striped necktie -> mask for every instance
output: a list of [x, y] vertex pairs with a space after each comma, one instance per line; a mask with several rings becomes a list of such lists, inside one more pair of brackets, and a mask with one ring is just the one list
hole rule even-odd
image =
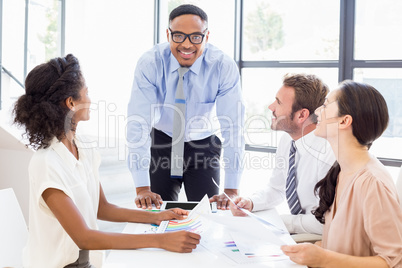
[[189, 71], [189, 68], [183, 67], [178, 68], [179, 77], [175, 97], [175, 111], [173, 123], [172, 139], [171, 162], [171, 178], [181, 178], [183, 175], [183, 167], [184, 159], [183, 161], [184, 149], [184, 142], [186, 109], [186, 105], [183, 87], [183, 78], [185, 73]]
[[295, 141], [292, 140], [289, 156], [289, 164], [288, 175], [286, 183], [286, 196], [290, 210], [293, 215], [296, 215], [302, 213], [303, 211], [301, 207], [296, 189], [296, 173], [295, 156], [296, 152]]

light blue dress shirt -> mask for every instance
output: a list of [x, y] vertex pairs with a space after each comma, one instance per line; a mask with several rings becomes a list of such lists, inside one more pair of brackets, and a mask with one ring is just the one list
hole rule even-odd
[[[184, 76], [183, 86], [186, 102], [185, 135], [185, 141], [198, 140], [208, 137], [214, 134], [223, 139], [223, 154], [221, 162], [225, 169], [225, 189], [238, 189], [242, 170], [242, 160], [244, 152], [243, 126], [244, 122], [244, 105], [241, 95], [240, 77], [235, 61], [212, 45], [206, 44], [203, 54], [197, 59]], [[144, 54], [139, 60], [136, 67], [130, 100], [128, 106], [127, 131], [127, 144], [129, 149], [128, 164], [136, 187], [150, 186], [149, 172], [151, 137], [152, 126], [172, 137], [172, 132], [175, 102], [175, 93], [178, 81], [178, 69], [180, 65], [171, 52], [169, 43], [163, 43], [155, 46]]]

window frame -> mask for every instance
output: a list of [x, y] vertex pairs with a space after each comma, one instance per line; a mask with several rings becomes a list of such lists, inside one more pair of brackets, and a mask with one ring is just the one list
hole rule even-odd
[[[244, 61], [242, 55], [244, 9], [243, 8], [245, 0], [235, 0], [235, 13], [233, 25], [234, 29], [234, 50], [233, 57], [238, 66], [240, 75], [245, 68], [301, 68], [338, 68], [338, 81], [340, 82], [346, 79], [353, 79], [353, 73], [355, 68], [402, 68], [402, 60], [354, 60], [354, 54], [355, 14], [356, 0], [340, 0], [340, 17], [339, 56], [339, 60], [283, 61]], [[3, 72], [10, 77], [22, 87], [24, 85], [10, 73], [2, 64], [2, 30], [4, 25], [3, 20], [3, 0], [0, 0], [0, 68], [1, 72], [0, 79], [0, 110], [2, 109], [2, 105], [1, 85]], [[28, 23], [29, 9], [29, 0], [25, 0], [24, 60], [24, 78], [27, 74], [27, 65], [28, 35], [29, 27]], [[66, 4], [66, 0], [59, 0], [61, 3], [60, 7], [61, 33], [61, 54], [65, 55]], [[154, 44], [159, 43], [160, 24], [161, 0], [154, 0]], [[275, 153], [277, 147], [265, 146], [252, 146], [246, 143], [246, 150], [271, 153]], [[402, 165], [402, 159], [398, 159], [378, 157], [384, 165], [398, 167]]]
[[[242, 53], [244, 10], [244, 4], [245, 0], [235, 0], [235, 20], [233, 25], [234, 29], [234, 53], [233, 57], [237, 64], [241, 75], [243, 69], [248, 68], [334, 68], [338, 68], [338, 82], [348, 79], [353, 79], [353, 72], [355, 68], [402, 68], [402, 61], [396, 60], [355, 60], [354, 57], [355, 12], [356, 0], [340, 0], [340, 13], [339, 17], [340, 21], [339, 52], [339, 60], [283, 61], [247, 61], [243, 60]], [[161, 0], [155, 0], [155, 33], [154, 44], [159, 43], [159, 24], [160, 4]], [[249, 151], [272, 153], [276, 153], [276, 147], [270, 146], [257, 146], [246, 144], [244, 150]], [[400, 167], [402, 164], [402, 159], [398, 159], [379, 157], [377, 158], [386, 166]]]
[[[11, 71], [7, 69], [3, 65], [2, 61], [3, 45], [2, 47], [3, 41], [3, 32], [2, 30], [4, 25], [3, 20], [3, 0], [0, 0], [0, 112], [2, 109], [2, 77], [3, 71], [7, 75], [22, 88], [24, 88], [24, 83], [14, 76]], [[27, 75], [28, 65], [28, 48], [29, 18], [29, 0], [25, 0], [24, 37], [24, 52], [23, 50], [24, 58], [23, 71], [24, 79]], [[65, 40], [66, 4], [66, 0], [58, 0], [61, 2], [60, 5], [60, 35], [61, 39], [60, 46], [61, 46], [60, 50], [60, 54], [63, 55], [65, 54]]]

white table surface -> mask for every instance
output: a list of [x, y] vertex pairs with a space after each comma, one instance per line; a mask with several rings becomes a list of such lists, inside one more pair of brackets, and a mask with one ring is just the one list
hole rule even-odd
[[[192, 253], [177, 253], [159, 249], [120, 250], [111, 250], [106, 260], [104, 267], [105, 268], [154, 267], [168, 268], [172, 267], [177, 268], [183, 267], [187, 268], [224, 267], [239, 267], [243, 268], [256, 267], [306, 267], [294, 263], [288, 259], [284, 260], [242, 264], [238, 264], [220, 252], [213, 252], [203, 245], [202, 240], [201, 243]], [[286, 229], [281, 219], [275, 209], [255, 213], [255, 214], [268, 220], [279, 228]], [[149, 225], [134, 223], [128, 223], [122, 233], [136, 233], [136, 230], [142, 230]], [[221, 237], [223, 231], [222, 225], [218, 224], [212, 227], [212, 231], [217, 238]], [[289, 234], [284, 234], [279, 237], [288, 244], [295, 244]], [[219, 211], [218, 213], [226, 215], [231, 215], [230, 211]]]

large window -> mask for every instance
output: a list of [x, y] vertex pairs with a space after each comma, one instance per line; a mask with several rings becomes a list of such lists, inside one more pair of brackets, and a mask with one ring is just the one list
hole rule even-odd
[[372, 152], [376, 155], [386, 158], [397, 159], [401, 159], [402, 155], [398, 145], [402, 144], [402, 109], [400, 104], [402, 103], [402, 51], [398, 48], [402, 47], [402, 36], [394, 33], [399, 31], [402, 25], [402, 19], [400, 15], [402, 11], [402, 2], [397, 0], [386, 0], [381, 2], [373, 0], [356, 0], [355, 14], [353, 58], [350, 63], [353, 68], [352, 77], [345, 77], [370, 84], [379, 90], [386, 99], [390, 116], [390, 121], [387, 129], [380, 139], [373, 144]]
[[13, 100], [24, 92], [21, 85], [23, 82], [27, 73], [35, 66], [57, 55], [60, 55], [60, 17], [59, 13], [60, 9], [60, 1], [54, 0], [37, 0], [33, 1], [2, 1], [3, 5], [2, 48], [2, 71], [8, 75], [2, 75], [4, 83], [2, 86], [2, 99], [7, 108]]
[[9, 113], [17, 97], [24, 93], [23, 85], [26, 75], [35, 66], [57, 56], [72, 53], [79, 59], [89, 91], [92, 103], [91, 120], [82, 123], [78, 129], [81, 134], [92, 136], [95, 145], [102, 149], [106, 148], [117, 149], [117, 158], [122, 161], [127, 157], [124, 149], [127, 102], [130, 95], [135, 66], [138, 59], [144, 52], [152, 47], [154, 39], [154, 1], [126, 0], [117, 0], [113, 1], [105, 0], [96, 1], [88, 0], [31, 0], [29, 1], [0, 1], [3, 5], [2, 20], [2, 68], [1, 85], [2, 107], [5, 113]]
[[246, 143], [253, 146], [276, 146], [279, 141], [279, 136], [283, 132], [274, 131], [270, 130], [271, 112], [267, 107], [274, 101], [276, 93], [282, 85], [282, 79], [284, 74], [289, 73], [312, 73], [318, 75], [327, 83], [329, 87], [334, 88], [337, 84], [338, 70], [335, 68], [242, 68], [242, 83], [243, 95], [246, 105], [246, 116], [245, 133]]
[[257, 0], [248, 0], [243, 2], [243, 60], [252, 61], [258, 61], [263, 60], [267, 61], [302, 60], [337, 60], [339, 53], [339, 0], [329, 0], [325, 1], [315, 0], [296, 1], [290, 0], [275, 1]]
[[269, 129], [271, 116], [267, 106], [272, 102], [285, 74], [291, 72], [302, 72], [318, 74], [333, 90], [341, 80], [350, 79], [370, 83], [383, 93], [388, 103], [391, 118], [389, 127], [381, 138], [374, 144], [372, 151], [388, 165], [400, 166], [402, 156], [395, 145], [402, 143], [402, 111], [400, 107], [402, 90], [402, 37], [399, 33], [402, 25], [402, 2], [398, 0], [298, 0], [158, 0], [152, 1], [130, 0], [79, 0], [47, 0], [13, 1], [2, 1], [2, 52], [1, 98], [3, 103], [20, 95], [24, 91], [18, 82], [22, 83], [27, 73], [34, 66], [55, 56], [70, 53], [75, 54], [80, 60], [93, 103], [92, 120], [82, 130], [97, 137], [98, 146], [114, 146], [125, 134], [124, 126], [127, 102], [130, 92], [135, 65], [139, 57], [155, 43], [165, 42], [169, 11], [183, 3], [192, 3], [204, 9], [209, 17], [210, 41], [236, 60], [241, 74], [243, 93], [247, 108], [246, 137], [248, 148], [265, 146], [270, 152], [277, 144], [280, 133], [274, 133]]
[[[242, 47], [239, 63], [241, 68], [243, 92], [247, 107], [246, 120], [251, 123], [246, 125], [246, 143], [252, 146], [276, 146], [282, 133], [270, 130], [271, 113], [267, 106], [274, 101], [276, 92], [281, 86], [283, 76], [287, 73], [310, 73], [318, 75], [333, 89], [339, 82], [339, 68], [337, 63], [339, 56], [339, 30], [340, 0], [322, 1], [317, 0], [295, 1], [249, 0], [251, 1], [240, 1], [242, 8], [242, 33], [241, 37]], [[261, 128], [258, 134], [258, 124]]]
[[28, 26], [27, 39], [27, 60], [27, 73], [36, 66], [44, 62], [61, 54], [61, 30], [60, 1], [56, 0], [37, 0], [33, 1], [29, 1]]
[[[128, 0], [101, 1], [83, 0], [78, 1], [72, 0], [66, 0], [66, 35], [65, 54], [72, 53], [79, 59], [86, 81], [92, 103], [91, 109], [91, 120], [81, 123], [80, 129], [81, 133], [92, 136], [98, 147], [103, 148], [123, 148], [125, 139], [125, 125], [128, 100], [130, 96], [135, 67], [138, 59], [143, 53], [151, 48], [153, 44], [154, 28], [154, 19], [152, 15], [154, 11], [154, 1]], [[118, 151], [119, 160], [126, 159], [126, 152], [122, 149]]]
[[23, 81], [24, 77], [24, 50], [25, 16], [25, 5], [24, 1], [4, 1], [3, 4], [2, 21], [3, 23], [1, 31], [2, 35], [2, 67], [11, 72], [16, 79]]
[[399, 146], [402, 142], [402, 72], [402, 36], [397, 34], [402, 25], [401, 13], [402, 9], [402, 1], [394, 0], [379, 1], [371, 0], [352, 0], [316, 1], [312, 0], [298, 1], [249, 0], [237, 2], [240, 8], [241, 30], [240, 40], [242, 47], [238, 61], [242, 76], [244, 94], [247, 105], [247, 122], [252, 122], [246, 126], [246, 140], [251, 149], [261, 151], [261, 146], [275, 146], [281, 134], [269, 129], [270, 115], [267, 105], [273, 100], [276, 91], [280, 85], [280, 77], [289, 72], [302, 72], [318, 74], [333, 90], [339, 82], [348, 79], [368, 83], [377, 88], [384, 96], [388, 105], [390, 116], [389, 126], [385, 132], [373, 145], [370, 151], [381, 159], [386, 165], [391, 166], [389, 170], [395, 178], [398, 171], [395, 167], [402, 163]]
[[402, 60], [402, 35], [397, 33], [400, 32], [402, 24], [402, 18], [401, 14], [402, 8], [402, 1], [396, 0], [384, 0], [380, 1], [372, 0], [356, 0], [355, 35], [355, 41], [354, 54], [356, 60]]

